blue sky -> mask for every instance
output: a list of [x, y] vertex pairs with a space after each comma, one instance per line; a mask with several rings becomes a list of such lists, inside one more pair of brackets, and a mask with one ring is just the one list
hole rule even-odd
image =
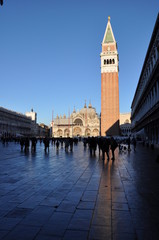
[[50, 123], [53, 109], [54, 116], [66, 114], [73, 111], [74, 105], [77, 110], [82, 108], [86, 99], [88, 106], [89, 100], [100, 114], [101, 96], [101, 81], [100, 62], [101, 44], [107, 23], [108, 16], [110, 15], [113, 32], [118, 45], [119, 61], [119, 86], [120, 112], [130, 112], [131, 104], [149, 44], [159, 9], [159, 0], [116, 0], [112, 1], [104, 0], [30, 0], [13, 0], [15, 1], [4, 0], [4, 5], [0, 9], [0, 106], [19, 112], [24, 113], [28, 111], [32, 108], [37, 112], [38, 118], [38, 122]]

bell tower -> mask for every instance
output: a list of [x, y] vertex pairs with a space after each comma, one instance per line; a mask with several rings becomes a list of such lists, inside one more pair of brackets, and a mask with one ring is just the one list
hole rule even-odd
[[115, 135], [119, 135], [119, 92], [118, 71], [118, 57], [117, 46], [112, 29], [110, 22], [110, 17], [108, 17], [108, 21], [102, 43], [102, 51], [100, 55], [101, 59], [101, 136]]

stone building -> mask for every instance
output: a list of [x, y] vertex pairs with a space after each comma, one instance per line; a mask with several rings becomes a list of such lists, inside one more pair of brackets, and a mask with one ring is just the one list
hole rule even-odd
[[48, 136], [48, 131], [49, 131], [47, 126], [43, 124], [39, 125], [36, 121], [37, 121], [37, 113], [32, 110], [30, 111], [32, 112], [27, 112], [26, 115], [10, 110], [0, 107], [0, 137], [3, 136], [7, 137], [8, 136], [28, 136], [43, 137]]
[[83, 137], [88, 136], [99, 136], [100, 134], [100, 120], [98, 115], [96, 112], [95, 107], [94, 109], [90, 103], [88, 107], [87, 107], [85, 103], [84, 108], [80, 109], [82, 110], [76, 112], [74, 108], [74, 110], [71, 114], [70, 116], [66, 117], [66, 115], [62, 116], [59, 117], [57, 114], [57, 116], [53, 121], [52, 136], [55, 137], [74, 137], [79, 136]]
[[148, 48], [140, 76], [138, 83], [132, 103], [131, 108], [131, 112], [132, 132], [137, 135], [142, 136], [146, 141], [150, 143], [159, 145], [159, 13], [157, 18], [151, 38]]
[[[38, 125], [37, 122], [37, 113], [33, 111], [33, 110], [32, 108], [30, 112], [26, 112], [25, 115], [30, 118], [31, 118], [31, 135], [34, 136], [41, 136], [41, 135], [40, 133], [44, 132], [40, 130], [44, 130], [40, 128], [42, 127]], [[42, 136], [45, 136], [44, 133]]]
[[26, 115], [9, 110], [2, 107], [0, 107], [0, 135], [8, 136], [25, 135], [23, 136], [30, 135], [31, 133], [31, 125], [32, 123], [31, 118], [26, 116]]
[[131, 134], [131, 113], [120, 113], [120, 134], [123, 136], [130, 136]]
[[119, 135], [119, 93], [118, 72], [118, 59], [117, 44], [115, 40], [114, 36], [110, 22], [110, 17], [108, 17], [108, 21], [102, 43], [102, 51], [100, 55], [101, 59], [101, 134], [102, 136], [109, 135]]

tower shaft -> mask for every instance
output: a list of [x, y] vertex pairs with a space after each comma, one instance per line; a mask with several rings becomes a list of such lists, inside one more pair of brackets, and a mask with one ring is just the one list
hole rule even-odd
[[116, 42], [113, 33], [110, 22], [110, 18], [108, 18], [108, 21], [103, 40], [102, 45], [102, 51], [100, 56], [101, 58], [101, 134], [102, 136], [109, 135], [119, 135], [119, 91], [118, 70], [118, 55]]

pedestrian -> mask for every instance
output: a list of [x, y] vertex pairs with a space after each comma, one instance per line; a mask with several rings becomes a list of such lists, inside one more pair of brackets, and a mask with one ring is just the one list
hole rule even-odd
[[101, 150], [102, 148], [102, 159], [105, 160], [105, 154], [106, 152], [108, 162], [109, 160], [109, 154], [110, 142], [108, 138], [103, 138], [102, 141]]
[[71, 153], [73, 150], [73, 139], [71, 138], [69, 138], [69, 144]]
[[23, 136], [22, 138], [21, 136], [20, 141], [21, 151], [23, 151], [24, 144], [25, 144]]
[[29, 151], [30, 140], [29, 137], [26, 137], [24, 142], [25, 146], [24, 152], [25, 150], [25, 152]]
[[69, 139], [66, 138], [65, 141], [65, 152], [68, 152], [69, 144]]
[[97, 143], [99, 152], [99, 157], [100, 155], [100, 151], [101, 153], [103, 143], [103, 139], [101, 137], [97, 139]]
[[127, 141], [128, 147], [128, 151], [131, 151], [130, 146], [131, 140], [130, 142], [130, 137], [128, 137]]
[[116, 141], [113, 137], [111, 137], [110, 142], [112, 154], [112, 158], [110, 159], [115, 160], [115, 157], [114, 152], [118, 145]]
[[43, 141], [44, 143], [45, 149], [45, 153], [47, 150], [47, 148], [49, 153], [49, 140], [46, 136]]
[[37, 141], [35, 137], [32, 137], [31, 141], [32, 143], [32, 149], [35, 153], [36, 149], [36, 145]]
[[56, 149], [58, 152], [59, 148], [59, 140], [57, 138], [56, 145]]

